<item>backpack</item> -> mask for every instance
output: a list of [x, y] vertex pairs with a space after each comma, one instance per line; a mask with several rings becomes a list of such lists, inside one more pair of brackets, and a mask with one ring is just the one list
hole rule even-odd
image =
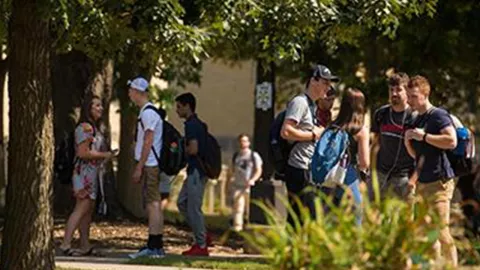
[[[455, 149], [444, 150], [453, 170], [456, 177], [461, 177], [473, 173], [476, 149], [475, 148], [475, 141], [473, 132], [464, 126], [458, 118], [447, 110], [443, 108], [440, 108], [446, 111], [449, 115], [456, 132], [457, 140], [457, 145]], [[428, 112], [427, 118], [426, 122], [436, 108]]]
[[[152, 145], [152, 148], [151, 148], [159, 166], [159, 169], [167, 175], [171, 176], [176, 175], [186, 166], [186, 161], [183, 137], [179, 131], [170, 123], [164, 119], [166, 115], [164, 109], [159, 109], [152, 105], [147, 105], [144, 110], [150, 109], [155, 111], [159, 115], [163, 121], [162, 140], [162, 145], [161, 152], [158, 154]], [[142, 128], [145, 128], [139, 117], [136, 121], [139, 121]]]
[[[270, 127], [269, 136], [269, 144], [270, 156], [272, 157], [274, 168], [274, 178], [278, 180], [285, 180], [285, 171], [291, 151], [297, 142], [290, 143], [289, 141], [285, 139], [281, 136], [281, 132], [285, 119], [286, 113], [286, 109], [278, 114], [272, 123]], [[312, 118], [315, 126], [316, 118], [314, 112], [310, 107], [315, 106], [314, 102], [306, 95], [309, 106], [310, 113], [312, 114]]]
[[286, 167], [289, 157], [289, 155], [295, 143], [291, 143], [289, 142], [281, 136], [281, 130], [285, 119], [286, 111], [282, 111], [282, 112], [278, 114], [271, 125], [269, 134], [270, 150], [270, 155], [271, 155], [274, 167], [274, 178], [280, 180], [285, 180], [285, 171]]
[[473, 173], [474, 166], [475, 152], [475, 137], [472, 131], [465, 127], [457, 117], [451, 114], [450, 113], [450, 118], [451, 118], [456, 131], [457, 141], [457, 145], [455, 149], [446, 151], [447, 157], [454, 171], [456, 177], [464, 176]]
[[333, 126], [327, 128], [323, 133], [320, 139], [316, 145], [314, 153], [312, 157], [311, 170], [312, 180], [313, 184], [317, 186], [333, 187], [343, 184], [345, 179], [349, 160], [348, 156], [349, 134], [345, 131], [337, 127]]
[[206, 127], [205, 130], [207, 134], [206, 135], [205, 153], [200, 163], [202, 165], [206, 175], [210, 179], [218, 179], [221, 173], [222, 169], [222, 165], [221, 148], [216, 139], [213, 135], [208, 132], [208, 127]]
[[[61, 184], [67, 185], [72, 183], [72, 179], [75, 166], [78, 159], [75, 152], [75, 131], [80, 123], [78, 123], [72, 132], [65, 132], [62, 140], [56, 148], [55, 150], [54, 163], [54, 169], [55, 179], [59, 180]], [[94, 125], [92, 125], [93, 129], [93, 136], [96, 137], [96, 131]]]

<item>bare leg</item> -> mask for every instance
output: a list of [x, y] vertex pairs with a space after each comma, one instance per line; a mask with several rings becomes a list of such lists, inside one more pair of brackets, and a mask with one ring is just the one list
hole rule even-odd
[[147, 205], [148, 220], [149, 226], [149, 234], [152, 235], [156, 235], [161, 234], [161, 229], [163, 226], [162, 227], [161, 222], [163, 219], [163, 214], [161, 214], [161, 212], [160, 201], [155, 201], [148, 204]]
[[62, 244], [61, 247], [62, 249], [66, 249], [71, 247], [71, 243], [73, 236], [74, 232], [78, 227], [82, 218], [89, 210], [89, 209], [91, 202], [90, 198], [80, 199], [77, 198], [75, 207], [67, 222], [64, 235], [64, 239]]
[[163, 234], [164, 224], [164, 212], [167, 207], [168, 203], [169, 203], [168, 198], [164, 198], [166, 199], [162, 199], [160, 203], [160, 212], [159, 210], [160, 215], [159, 220], [160, 234]]
[[90, 243], [89, 242], [89, 238], [90, 226], [94, 209], [95, 201], [91, 200], [90, 199], [90, 204], [88, 212], [83, 216], [80, 222], [79, 230], [80, 238], [80, 246], [83, 251], [88, 251], [91, 247]]

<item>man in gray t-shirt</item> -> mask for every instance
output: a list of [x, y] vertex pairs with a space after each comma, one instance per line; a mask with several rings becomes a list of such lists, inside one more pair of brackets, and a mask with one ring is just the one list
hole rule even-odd
[[[286, 185], [289, 195], [289, 202], [298, 218], [300, 213], [295, 197], [298, 197], [304, 206], [308, 207], [312, 216], [315, 217], [314, 199], [315, 197], [315, 192], [303, 192], [305, 188], [310, 185], [310, 173], [309, 169], [311, 160], [316, 142], [320, 137], [324, 129], [316, 125], [316, 118], [315, 116], [316, 106], [315, 102], [320, 98], [325, 98], [328, 91], [332, 83], [338, 81], [338, 77], [333, 75], [328, 68], [322, 65], [316, 65], [311, 76], [307, 82], [305, 93], [299, 95], [293, 98], [289, 103], [287, 107], [284, 123], [282, 127], [281, 136], [285, 139], [295, 144], [290, 153], [285, 172], [285, 177]], [[289, 214], [288, 222], [293, 225], [293, 219]]]
[[232, 212], [233, 224], [233, 229], [240, 232], [243, 228], [244, 220], [244, 215], [248, 213], [250, 187], [254, 185], [256, 181], [260, 179], [262, 172], [263, 161], [258, 153], [250, 149], [250, 140], [247, 134], [242, 134], [238, 136], [240, 150], [233, 155], [232, 162], [233, 178], [231, 178], [231, 189], [234, 203]]

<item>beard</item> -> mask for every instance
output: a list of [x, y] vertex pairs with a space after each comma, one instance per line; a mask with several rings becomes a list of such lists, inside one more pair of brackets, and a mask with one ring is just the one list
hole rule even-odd
[[401, 98], [391, 98], [390, 101], [392, 105], [399, 105], [403, 102], [399, 99]]

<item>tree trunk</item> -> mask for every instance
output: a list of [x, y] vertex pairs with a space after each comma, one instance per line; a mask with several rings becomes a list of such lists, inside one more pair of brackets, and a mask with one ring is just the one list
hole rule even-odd
[[[254, 144], [254, 148], [261, 156], [264, 162], [263, 169], [263, 179], [267, 180], [271, 178], [273, 173], [273, 165], [271, 161], [269, 147], [270, 143], [269, 138], [269, 129], [274, 117], [275, 99], [275, 67], [273, 63], [271, 63], [268, 70], [264, 69], [264, 66], [260, 60], [257, 60], [256, 85], [261, 84], [264, 82], [268, 82], [272, 84], [272, 106], [268, 110], [258, 109], [255, 104], [254, 129], [254, 136], [253, 140]], [[256, 95], [254, 101], [256, 103]]]
[[[55, 146], [58, 151], [65, 150], [58, 148], [67, 135], [72, 134], [79, 119], [80, 115], [80, 111], [86, 94], [94, 76], [94, 62], [83, 53], [78, 51], [72, 51], [65, 54], [53, 55], [51, 64], [52, 84], [52, 90], [54, 110], [54, 124]], [[54, 179], [54, 214], [60, 216], [65, 216], [70, 214], [73, 208], [75, 201], [72, 191], [72, 186], [67, 184], [62, 184], [60, 179], [56, 176]]]
[[44, 8], [43, 2], [31, 0], [13, 0], [12, 5], [12, 12], [9, 31], [9, 70], [10, 132], [8, 165], [9, 179], [7, 187], [7, 194], [5, 224], [3, 232], [3, 243], [1, 253], [1, 269], [36, 269], [43, 270], [54, 269], [54, 246], [52, 234], [53, 226], [51, 199], [52, 190], [53, 142], [53, 112], [50, 76], [50, 54], [51, 42], [49, 38], [49, 23], [47, 18], [42, 18], [40, 7]]

